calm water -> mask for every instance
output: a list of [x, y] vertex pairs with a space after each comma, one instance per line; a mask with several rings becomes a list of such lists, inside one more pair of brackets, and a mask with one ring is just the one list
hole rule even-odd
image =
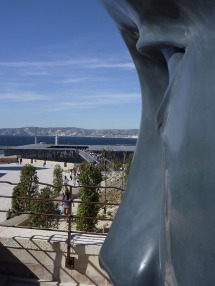
[[[81, 137], [63, 136], [59, 136], [58, 139], [58, 144], [67, 145], [135, 145], [137, 140], [138, 139], [132, 138], [110, 138], [88, 137]], [[0, 146], [20, 146], [30, 144], [34, 144], [35, 142], [35, 137], [33, 136], [10, 136], [0, 135]], [[37, 142], [43, 142], [47, 144], [55, 144], [55, 136], [37, 136]], [[4, 154], [3, 150], [0, 150], [0, 155]]]

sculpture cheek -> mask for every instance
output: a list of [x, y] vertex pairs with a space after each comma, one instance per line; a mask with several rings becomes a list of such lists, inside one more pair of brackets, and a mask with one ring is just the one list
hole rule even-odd
[[[210, 270], [210, 264], [215, 260], [214, 249], [214, 201], [215, 197], [214, 188], [214, 181], [215, 141], [214, 132], [211, 132], [211, 122], [215, 121], [214, 77], [209, 76], [208, 71], [215, 64], [212, 55], [212, 49], [208, 48], [208, 42], [203, 45], [199, 42], [198, 47], [195, 43], [189, 53], [184, 56], [181, 68], [181, 72], [174, 90], [171, 90], [173, 96], [171, 102], [171, 108], [166, 126], [163, 135], [163, 143], [165, 148], [164, 165], [168, 173], [165, 183], [165, 191], [164, 193], [167, 211], [166, 212], [166, 219], [169, 223], [165, 230], [168, 244], [166, 256], [174, 270], [178, 285], [213, 285], [214, 276]], [[210, 42], [210, 47], [214, 46], [214, 42]], [[185, 274], [188, 269], [189, 273]]]
[[[213, 124], [215, 120], [215, 92], [214, 69], [215, 65], [214, 52], [215, 42], [212, 28], [215, 0], [176, 0], [172, 1], [156, 0], [104, 0], [113, 11], [117, 4], [125, 8], [123, 17], [118, 13], [112, 13], [117, 18], [117, 24], [125, 24], [121, 32], [135, 63], [141, 84], [143, 103], [143, 109], [138, 142], [124, 198], [100, 253], [101, 266], [105, 268], [116, 286], [155, 286], [166, 285], [193, 286], [214, 285], [215, 276], [211, 268], [215, 261], [214, 241], [215, 233], [214, 223], [215, 219], [214, 205], [215, 197], [214, 187], [215, 137], [213, 130]], [[130, 29], [123, 20], [126, 15], [131, 20], [131, 15], [138, 33], [132, 38]], [[166, 8], [165, 4], [177, 3], [183, 10], [186, 15], [187, 22], [182, 20], [182, 10], [178, 11], [172, 6]], [[154, 128], [156, 123], [161, 137]]]

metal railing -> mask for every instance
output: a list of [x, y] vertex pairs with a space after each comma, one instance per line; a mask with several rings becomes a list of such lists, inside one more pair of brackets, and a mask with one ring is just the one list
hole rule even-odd
[[[65, 202], [69, 202], [68, 215], [63, 214], [51, 213], [37, 213], [29, 211], [16, 211], [12, 209], [9, 213], [19, 215], [23, 214], [34, 215], [44, 215], [48, 217], [67, 218], [68, 225], [67, 230], [63, 229], [52, 228], [36, 227], [29, 226], [11, 225], [5, 225], [4, 223], [0, 223], [0, 226], [16, 228], [33, 229], [41, 230], [67, 233], [67, 252], [65, 266], [70, 269], [74, 269], [74, 258], [70, 257], [71, 247], [71, 233], [80, 234], [88, 234], [101, 235], [106, 236], [106, 233], [90, 232], [72, 230], [72, 222], [76, 219], [94, 220], [101, 221], [113, 221], [113, 218], [103, 217], [90, 217], [74, 215], [72, 211], [72, 204], [94, 204], [106, 207], [109, 206], [119, 206], [119, 203], [107, 203], [105, 195], [105, 201], [101, 202], [75, 201], [73, 198], [73, 189], [78, 188], [82, 188], [87, 187], [93, 189], [105, 189], [105, 194], [108, 189], [114, 189], [124, 193], [124, 189], [118, 187], [112, 186], [88, 186], [82, 185], [78, 186], [66, 185], [62, 185], [62, 188], [67, 186], [70, 190], [70, 200], [56, 199], [58, 198], [51, 199], [39, 198], [27, 196], [28, 197], [16, 196], [10, 196], [0, 195], [0, 199], [13, 199], [33, 201], [42, 201]], [[39, 185], [42, 185], [53, 188], [57, 188], [55, 186], [50, 184], [37, 181], [36, 183]], [[0, 184], [8, 184], [16, 186], [20, 183], [13, 183], [9, 181], [0, 181]], [[0, 210], [1, 214], [3, 212], [7, 214], [8, 210]]]

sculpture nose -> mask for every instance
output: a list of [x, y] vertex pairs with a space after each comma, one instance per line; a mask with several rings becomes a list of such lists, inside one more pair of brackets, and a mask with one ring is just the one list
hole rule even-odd
[[161, 49], [167, 64], [168, 69], [169, 81], [166, 91], [163, 96], [163, 99], [160, 105], [156, 115], [156, 122], [157, 130], [160, 135], [163, 131], [165, 127], [169, 111], [169, 107], [172, 93], [170, 91], [172, 87], [171, 83], [173, 78], [176, 73], [178, 65], [183, 56], [185, 51], [183, 48], [173, 47], [165, 47]]
[[[140, 31], [138, 40], [136, 44], [136, 48], [139, 53], [143, 55], [148, 57], [155, 62], [159, 63], [163, 67], [159, 72], [165, 72], [168, 76], [168, 80], [163, 94], [161, 94], [162, 98], [160, 105], [158, 107], [155, 118], [155, 123], [158, 133], [161, 135], [165, 127], [169, 111], [169, 106], [172, 92], [171, 94], [170, 90], [172, 85], [173, 78], [176, 73], [178, 65], [183, 56], [185, 52], [185, 40], [173, 41], [171, 33], [167, 34], [162, 33], [162, 26], [159, 34], [157, 28], [153, 27], [154, 33], [150, 32], [147, 27], [147, 23], [144, 24], [146, 25], [142, 25]], [[162, 78], [162, 75], [159, 76]]]
[[156, 22], [150, 19], [145, 19], [141, 24], [137, 23], [139, 32], [139, 38], [136, 44], [136, 48], [139, 53], [143, 54], [149, 49], [156, 48], [161, 47], [159, 48], [166, 47], [174, 47], [183, 48], [187, 46], [187, 33], [188, 35], [187, 29], [183, 26], [179, 25], [179, 20], [172, 20], [166, 19], [162, 22]]

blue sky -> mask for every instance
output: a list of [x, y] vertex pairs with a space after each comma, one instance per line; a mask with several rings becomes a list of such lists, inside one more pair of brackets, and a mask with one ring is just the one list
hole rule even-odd
[[72, 127], [106, 129], [111, 128], [139, 128], [141, 99], [139, 84], [134, 66], [126, 47], [117, 30], [112, 20], [101, 5], [99, 0], [0, 0], [0, 37], [1, 41], [0, 50], [0, 128], [35, 126], [42, 127]]

